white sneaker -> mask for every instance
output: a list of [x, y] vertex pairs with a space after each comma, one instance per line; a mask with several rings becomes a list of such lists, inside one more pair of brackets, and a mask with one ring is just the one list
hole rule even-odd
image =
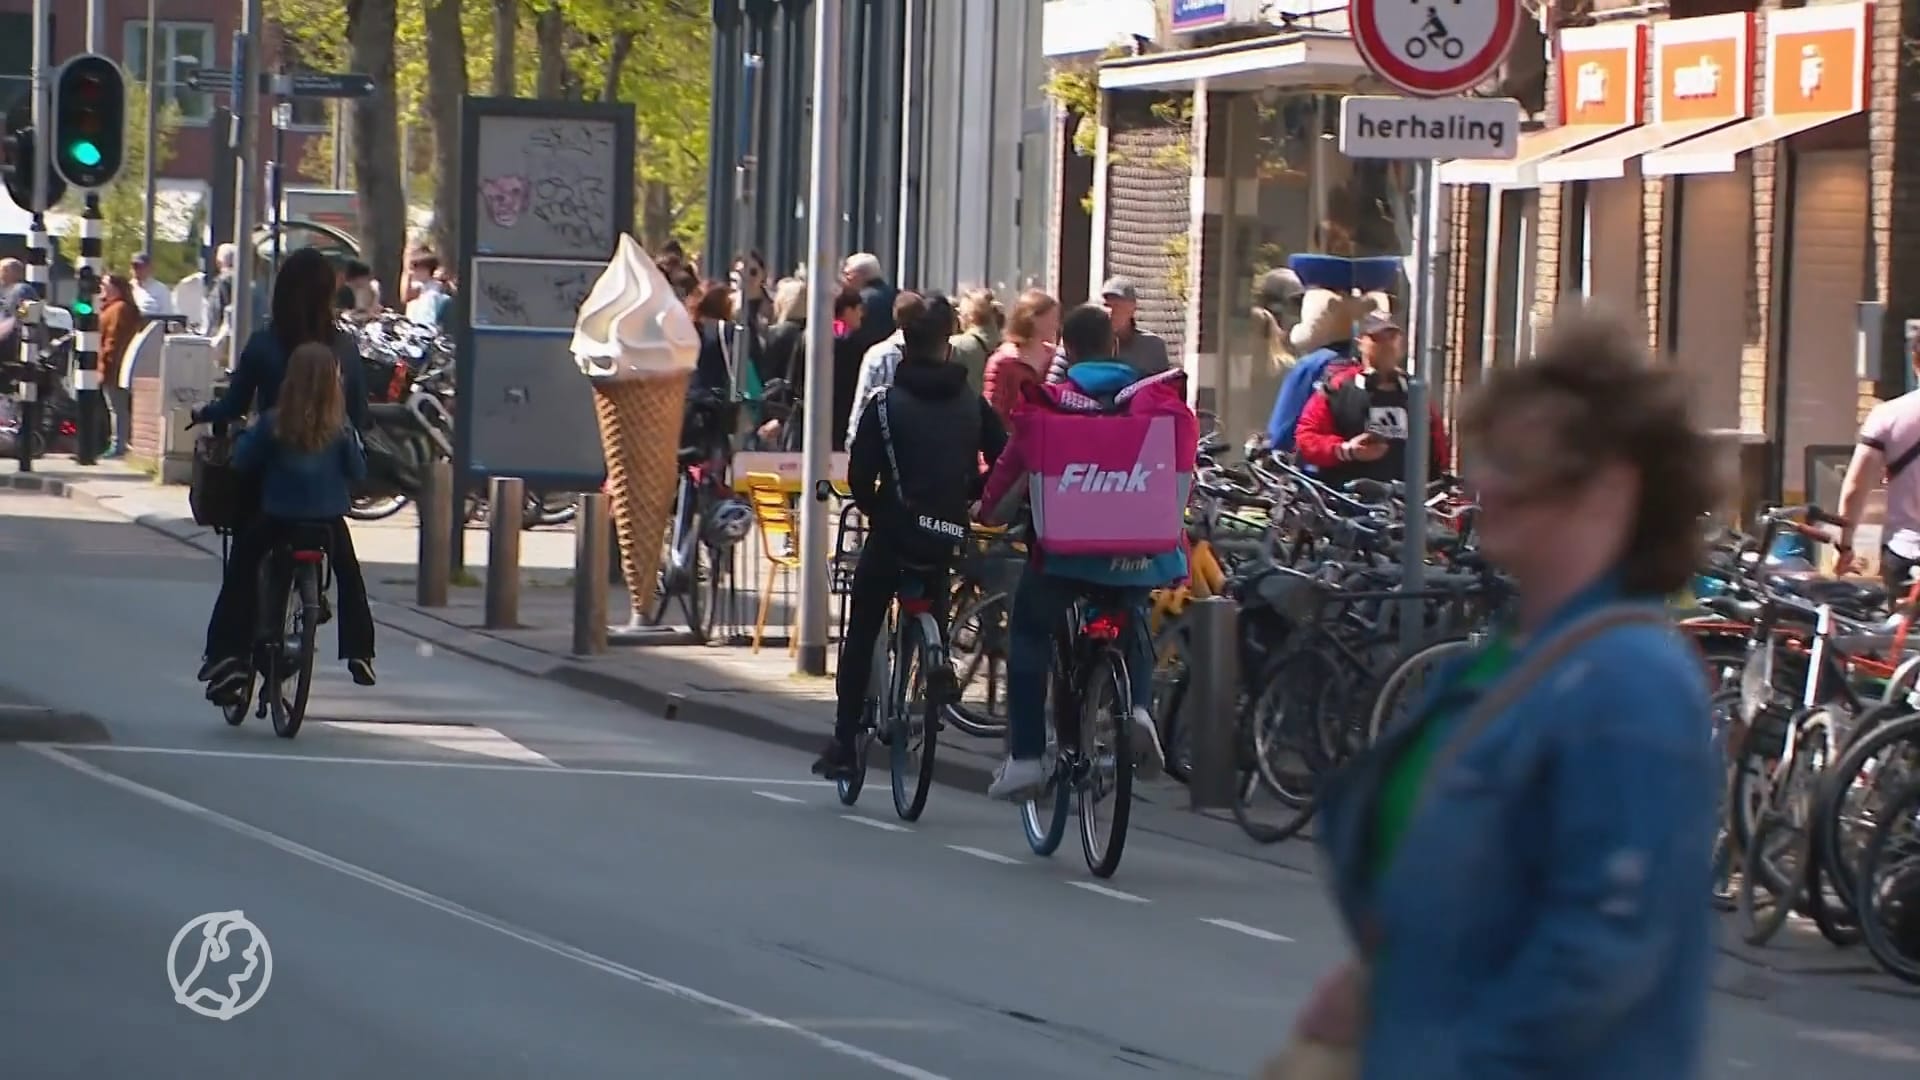
[[1024, 801], [1036, 795], [1044, 789], [1050, 773], [1042, 759], [1021, 759], [1008, 757], [995, 773], [987, 794], [990, 798], [1013, 802]]
[[1164, 749], [1161, 745], [1156, 725], [1150, 710], [1143, 706], [1134, 706], [1131, 713], [1134, 729], [1136, 772], [1141, 776], [1150, 778], [1163, 772], [1166, 767], [1166, 757]]

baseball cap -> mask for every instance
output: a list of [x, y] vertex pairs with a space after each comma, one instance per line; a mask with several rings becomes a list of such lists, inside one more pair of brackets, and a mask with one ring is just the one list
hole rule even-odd
[[1106, 280], [1101, 290], [1101, 298], [1114, 298], [1138, 302], [1137, 288], [1132, 280], [1123, 276], [1115, 276]]
[[1360, 322], [1359, 331], [1360, 336], [1369, 336], [1388, 330], [1399, 331], [1403, 329], [1399, 321], [1390, 312], [1380, 311], [1368, 313]]
[[143, 266], [150, 265], [151, 261], [151, 254], [143, 251], [135, 254], [130, 261], [132, 266]]

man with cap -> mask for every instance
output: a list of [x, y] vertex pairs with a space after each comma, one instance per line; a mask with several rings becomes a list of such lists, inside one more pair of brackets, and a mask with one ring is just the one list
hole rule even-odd
[[[1404, 478], [1408, 420], [1409, 392], [1403, 364], [1403, 332], [1397, 320], [1389, 313], [1377, 310], [1361, 321], [1358, 342], [1360, 365], [1331, 375], [1307, 403], [1294, 436], [1301, 460], [1316, 468], [1322, 481], [1336, 486], [1359, 479], [1390, 481]], [[1428, 469], [1433, 477], [1445, 472], [1450, 459], [1450, 447], [1437, 407], [1430, 406], [1432, 443]]]
[[175, 314], [169, 287], [154, 277], [150, 253], [141, 252], [133, 256], [131, 263], [131, 292], [134, 303], [141, 315], [147, 319]]
[[1117, 345], [1116, 358], [1128, 364], [1141, 376], [1156, 374], [1171, 367], [1166, 341], [1158, 335], [1137, 326], [1138, 293], [1135, 284], [1127, 277], [1115, 276], [1106, 281], [1102, 289], [1102, 302], [1108, 313], [1113, 326]]

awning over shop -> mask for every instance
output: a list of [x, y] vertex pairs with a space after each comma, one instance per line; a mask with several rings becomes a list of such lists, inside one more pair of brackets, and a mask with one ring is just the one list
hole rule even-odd
[[1102, 90], [1190, 90], [1203, 81], [1213, 91], [1251, 91], [1272, 88], [1323, 86], [1351, 86], [1356, 79], [1371, 76], [1352, 39], [1343, 33], [1314, 30], [1298, 30], [1216, 46], [1117, 59], [1101, 65], [1099, 80]]
[[1727, 123], [1725, 118], [1695, 120], [1678, 120], [1633, 127], [1542, 162], [1537, 169], [1538, 181], [1544, 183], [1599, 180], [1625, 177], [1627, 162], [1706, 133]]
[[1440, 167], [1439, 180], [1447, 184], [1471, 184], [1482, 183], [1505, 188], [1535, 187], [1542, 181], [1537, 172], [1544, 162], [1622, 131], [1627, 125], [1597, 124], [1579, 124], [1562, 126], [1521, 133], [1516, 157], [1509, 160], [1458, 160], [1445, 163]]
[[1739, 155], [1764, 145], [1854, 114], [1857, 110], [1761, 116], [1743, 121], [1646, 156], [1642, 162], [1643, 174], [1650, 176], [1684, 174], [1729, 173], [1736, 169]]

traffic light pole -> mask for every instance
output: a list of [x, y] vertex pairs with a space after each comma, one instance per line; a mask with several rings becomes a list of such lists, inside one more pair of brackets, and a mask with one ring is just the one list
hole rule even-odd
[[32, 472], [33, 436], [39, 431], [43, 374], [39, 366], [45, 331], [40, 312], [49, 296], [49, 246], [45, 220], [50, 159], [44, 136], [50, 110], [48, 68], [51, 27], [48, 0], [34, 0], [32, 19], [31, 117], [38, 148], [34, 155], [26, 279], [36, 295], [31, 322], [23, 322], [20, 335], [23, 373], [17, 384], [18, 414], [16, 449], [19, 471]]
[[254, 328], [254, 295], [257, 252], [253, 240], [258, 213], [259, 105], [260, 36], [264, 28], [263, 0], [245, 0], [242, 29], [235, 42], [240, 45], [233, 60], [236, 93], [233, 98], [237, 139], [233, 143], [237, 163], [234, 238], [238, 255], [235, 268], [235, 296], [232, 323], [232, 352], [235, 359]]
[[[97, 464], [96, 448], [103, 404], [98, 360], [100, 345], [97, 294], [103, 266], [103, 226], [98, 188], [88, 188], [85, 193], [85, 207], [82, 219], [74, 317], [74, 341], [72, 379], [77, 401], [76, 462], [82, 466]], [[87, 36], [89, 53], [99, 53], [104, 22], [104, 0], [89, 0]]]

